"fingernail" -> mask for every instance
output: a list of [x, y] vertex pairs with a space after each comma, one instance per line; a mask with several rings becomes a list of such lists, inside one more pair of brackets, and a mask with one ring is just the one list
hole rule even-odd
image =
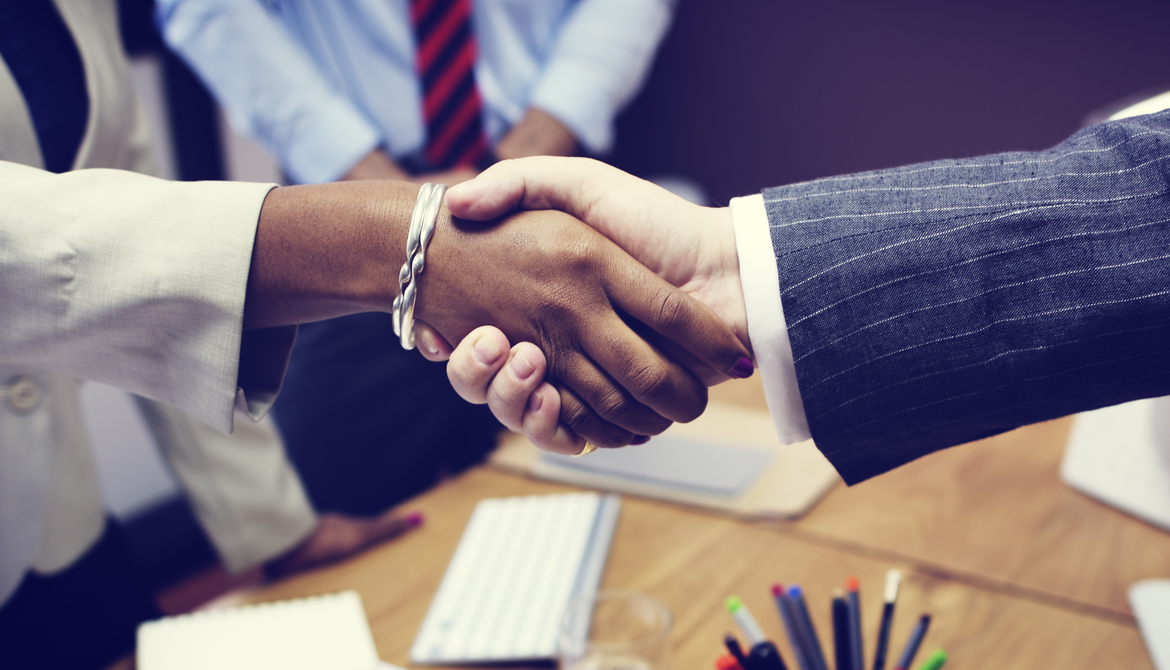
[[583, 448], [575, 457], [579, 457], [587, 455], [591, 453], [597, 449], [596, 445], [587, 442]]
[[754, 372], [754, 363], [749, 359], [745, 357], [741, 357], [734, 367], [730, 370], [729, 374], [733, 377], [741, 379], [751, 377]]
[[512, 357], [510, 364], [510, 368], [517, 379], [523, 381], [529, 378], [536, 370], [535, 366], [529, 361], [523, 353], [518, 353]]
[[406, 520], [409, 527], [416, 528], [422, 525], [424, 521], [424, 515], [418, 510], [407, 515]]
[[435, 356], [439, 356], [439, 349], [434, 340], [430, 331], [424, 329], [416, 331], [416, 344], [430, 355]]
[[535, 392], [530, 395], [528, 403], [528, 411], [535, 412], [539, 411], [543, 404], [543, 400], [540, 393]]
[[650, 436], [637, 435], [631, 443], [631, 445], [640, 445], [645, 444], [651, 440]]
[[487, 337], [481, 337], [473, 344], [473, 357], [481, 364], [485, 366], [489, 366], [495, 363], [502, 354], [502, 351]]

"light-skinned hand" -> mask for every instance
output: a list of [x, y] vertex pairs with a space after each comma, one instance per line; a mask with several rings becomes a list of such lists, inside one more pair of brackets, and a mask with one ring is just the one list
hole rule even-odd
[[[727, 208], [708, 208], [691, 204], [655, 185], [591, 159], [542, 157], [505, 161], [490, 168], [475, 179], [447, 192], [447, 204], [454, 214], [466, 219], [488, 220], [514, 210], [551, 208], [568, 212], [604, 234], [662, 278], [710, 307], [750, 350], [731, 214]], [[473, 331], [452, 354], [447, 344], [427, 332], [428, 357], [438, 361], [449, 355], [448, 374], [456, 390], [470, 402], [487, 403], [495, 415], [510, 429], [525, 433], [539, 448], [576, 454], [584, 444], [578, 435], [559, 418], [561, 409], [556, 391], [542, 380], [546, 362], [540, 347], [525, 341], [512, 346], [503, 332], [487, 326]], [[727, 376], [709, 369], [703, 380], [709, 384], [725, 380]], [[482, 356], [483, 351], [498, 352], [493, 356]], [[668, 342], [661, 348], [672, 350]]]

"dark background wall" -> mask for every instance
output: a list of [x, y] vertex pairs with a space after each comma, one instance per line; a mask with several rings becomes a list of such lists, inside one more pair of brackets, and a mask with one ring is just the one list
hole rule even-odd
[[645, 89], [619, 120], [618, 144], [610, 161], [636, 174], [682, 173], [700, 181], [718, 203], [765, 187], [830, 175], [934, 159], [1051, 146], [1078, 129], [1085, 116], [1095, 109], [1142, 90], [1170, 86], [1170, 0], [976, 2], [786, 2], [778, 0], [681, 0], [672, 30], [665, 41]]

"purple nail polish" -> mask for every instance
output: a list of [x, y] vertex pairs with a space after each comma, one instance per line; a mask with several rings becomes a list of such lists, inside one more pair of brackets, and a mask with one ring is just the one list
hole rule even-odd
[[638, 435], [633, 440], [630, 445], [641, 445], [646, 443], [650, 441], [650, 436], [646, 436]]
[[407, 515], [406, 520], [407, 524], [412, 528], [416, 528], [422, 525], [425, 516], [420, 512], [416, 511]]
[[742, 379], [750, 377], [754, 372], [754, 363], [749, 359], [745, 357], [739, 359], [735, 366], [730, 370], [729, 374], [733, 377]]

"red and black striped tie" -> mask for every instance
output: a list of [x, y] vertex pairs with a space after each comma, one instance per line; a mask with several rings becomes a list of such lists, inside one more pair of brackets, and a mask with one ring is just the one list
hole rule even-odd
[[487, 145], [482, 122], [482, 104], [475, 80], [476, 44], [472, 29], [471, 0], [411, 0], [411, 12], [414, 25], [417, 49], [416, 67], [422, 84], [424, 117], [427, 136], [425, 154], [433, 169], [445, 170], [460, 166], [477, 165], [486, 155]]

